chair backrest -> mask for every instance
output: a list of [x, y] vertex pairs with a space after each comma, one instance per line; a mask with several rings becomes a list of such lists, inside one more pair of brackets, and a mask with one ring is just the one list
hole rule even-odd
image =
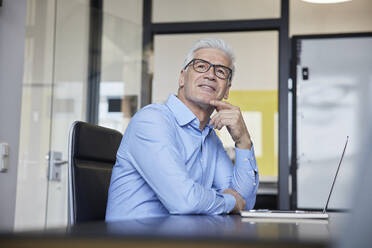
[[122, 134], [115, 130], [89, 124], [81, 121], [73, 122], [70, 130], [69, 143], [69, 183], [68, 196], [69, 204], [68, 208], [69, 212], [69, 216], [68, 221], [70, 225], [81, 222], [97, 220], [105, 220], [105, 215], [108, 191], [111, 176], [111, 172], [116, 160], [116, 154], [122, 138]]

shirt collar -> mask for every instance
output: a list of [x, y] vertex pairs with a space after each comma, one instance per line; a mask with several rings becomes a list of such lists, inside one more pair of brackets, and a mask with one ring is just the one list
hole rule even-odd
[[191, 122], [195, 119], [197, 119], [195, 115], [192, 112], [178, 97], [173, 94], [170, 94], [166, 102], [166, 104], [170, 110], [171, 110], [175, 117], [179, 125], [182, 126], [187, 124]]

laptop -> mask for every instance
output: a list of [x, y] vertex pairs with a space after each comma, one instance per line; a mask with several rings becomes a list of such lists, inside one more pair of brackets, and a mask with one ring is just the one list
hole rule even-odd
[[247, 218], [282, 218], [289, 219], [287, 218], [304, 219], [328, 219], [327, 209], [330, 198], [333, 191], [334, 186], [345, 152], [348, 142], [349, 136], [347, 136], [346, 142], [341, 156], [336, 173], [334, 177], [333, 181], [327, 200], [323, 209], [323, 211], [311, 211], [293, 210], [295, 211], [269, 210], [262, 209], [256, 210], [245, 210], [240, 212], [240, 216]]

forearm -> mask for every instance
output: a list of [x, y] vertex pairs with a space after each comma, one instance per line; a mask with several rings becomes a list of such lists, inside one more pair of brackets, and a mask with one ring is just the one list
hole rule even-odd
[[253, 146], [252, 149], [242, 149], [236, 148], [235, 150], [236, 154], [235, 165], [233, 169], [231, 185], [232, 189], [238, 192], [241, 196], [246, 202], [246, 209], [252, 209], [254, 206], [259, 182], [259, 178], [256, 160], [255, 158]]
[[168, 210], [172, 214], [205, 214], [212, 215], [226, 213], [230, 212], [233, 208], [235, 204], [235, 200], [230, 195], [222, 194], [213, 189], [208, 189], [197, 183], [192, 184], [182, 188], [176, 192], [169, 190], [161, 190], [157, 192], [159, 199]]
[[[258, 173], [256, 161], [254, 155], [253, 146], [249, 132], [246, 126], [241, 112], [239, 107], [231, 105], [230, 103], [221, 101], [211, 101], [210, 104], [216, 107], [217, 113], [212, 118], [209, 125], [214, 125], [215, 128], [219, 130], [225, 125], [233, 141], [235, 142], [236, 162], [234, 167], [228, 166], [232, 163], [226, 160], [227, 155], [220, 155], [224, 159], [221, 163], [223, 167], [217, 175], [216, 180], [216, 185], [223, 186], [229, 185], [227, 188], [231, 188], [240, 194], [246, 202], [246, 208], [253, 208], [255, 201], [258, 184]], [[220, 154], [225, 154], [226, 153], [221, 151]]]

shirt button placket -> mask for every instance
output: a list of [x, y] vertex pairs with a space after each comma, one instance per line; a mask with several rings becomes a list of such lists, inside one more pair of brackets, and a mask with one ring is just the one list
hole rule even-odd
[[200, 148], [200, 158], [199, 162], [200, 160], [201, 176], [202, 182], [204, 182], [204, 171], [203, 160], [204, 162], [203, 157], [203, 136], [201, 133], [201, 137], [200, 135], [201, 139]]
[[200, 151], [201, 152], [200, 155], [201, 158], [200, 159], [201, 164], [203, 161], [203, 135], [201, 135]]

